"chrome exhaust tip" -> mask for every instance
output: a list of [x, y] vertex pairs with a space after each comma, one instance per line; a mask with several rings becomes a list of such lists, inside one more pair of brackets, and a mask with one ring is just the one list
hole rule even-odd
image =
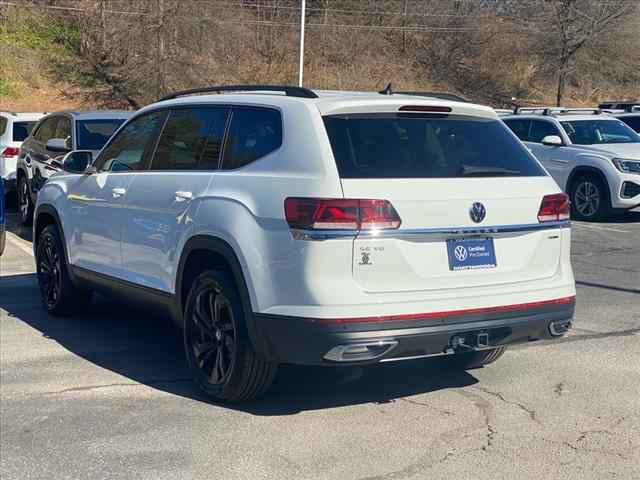
[[550, 322], [549, 327], [549, 333], [553, 336], [561, 336], [568, 332], [572, 325], [571, 320], [563, 320], [559, 321], [554, 321]]
[[324, 355], [324, 359], [335, 362], [353, 362], [371, 360], [381, 357], [397, 346], [398, 342], [394, 340], [383, 340], [379, 341], [359, 343], [355, 344], [338, 345], [330, 350]]

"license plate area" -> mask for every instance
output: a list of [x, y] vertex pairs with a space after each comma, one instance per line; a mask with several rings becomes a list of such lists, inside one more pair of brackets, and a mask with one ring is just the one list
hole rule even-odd
[[450, 271], [481, 269], [495, 268], [497, 266], [493, 238], [458, 238], [447, 240], [447, 246], [449, 265]]

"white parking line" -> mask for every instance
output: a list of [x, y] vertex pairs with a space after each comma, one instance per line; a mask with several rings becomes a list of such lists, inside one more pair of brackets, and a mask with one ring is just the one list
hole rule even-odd
[[573, 225], [587, 228], [599, 230], [615, 232], [620, 233], [631, 233], [630, 231], [624, 230], [607, 227], [600, 226], [573, 221], [572, 224]]
[[11, 232], [6, 232], [7, 242], [20, 250], [25, 253], [33, 257], [33, 251], [30, 242], [23, 240]]

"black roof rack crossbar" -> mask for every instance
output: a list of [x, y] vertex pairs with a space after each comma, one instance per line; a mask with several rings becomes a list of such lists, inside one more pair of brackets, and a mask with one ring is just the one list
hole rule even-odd
[[159, 101], [174, 99], [182, 96], [186, 96], [204, 93], [241, 92], [255, 92], [266, 91], [281, 92], [288, 96], [303, 98], [318, 98], [318, 95], [311, 90], [303, 87], [280, 85], [223, 85], [221, 86], [209, 86], [180, 91], [172, 93], [161, 98]]
[[543, 106], [533, 107], [524, 107], [516, 106], [513, 111], [514, 114], [521, 114], [525, 113], [536, 114], [541, 114], [547, 116], [554, 115], [587, 113], [596, 115], [602, 113], [602, 110], [598, 108], [587, 108], [555, 107], [547, 107]]

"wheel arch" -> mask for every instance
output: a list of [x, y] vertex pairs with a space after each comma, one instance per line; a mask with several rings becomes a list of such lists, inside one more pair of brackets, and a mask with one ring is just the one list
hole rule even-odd
[[55, 208], [49, 204], [41, 204], [34, 213], [34, 217], [32, 234], [33, 243], [34, 257], [36, 256], [38, 239], [42, 231], [49, 225], [53, 224], [57, 226], [62, 242], [68, 273], [73, 282], [76, 283], [69, 261], [69, 257], [67, 249], [67, 244], [61, 220]]
[[611, 197], [610, 185], [605, 174], [599, 169], [595, 167], [591, 166], [578, 166], [571, 172], [567, 180], [566, 185], [566, 190], [568, 194], [571, 189], [572, 185], [576, 178], [580, 178], [578, 177], [585, 174], [591, 174], [597, 176], [604, 184], [607, 188], [607, 190], [609, 197], [609, 202]]
[[238, 287], [244, 311], [248, 333], [256, 353], [265, 359], [272, 359], [271, 351], [262, 335], [259, 336], [249, 290], [249, 286], [238, 256], [233, 247], [226, 241], [218, 237], [207, 235], [196, 235], [186, 242], [181, 254], [176, 274], [175, 295], [175, 300], [181, 315], [184, 313], [187, 296], [192, 282], [199, 273], [211, 268], [223, 268], [230, 274]]

